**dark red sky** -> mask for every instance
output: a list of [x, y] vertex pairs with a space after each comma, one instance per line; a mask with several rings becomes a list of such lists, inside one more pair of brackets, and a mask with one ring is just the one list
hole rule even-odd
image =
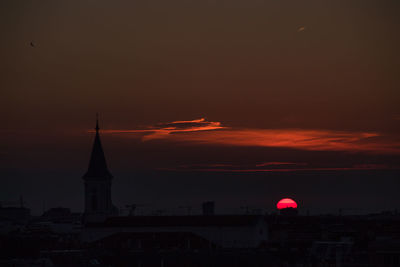
[[[238, 206], [244, 202], [265, 207], [274, 207], [276, 198], [293, 195], [317, 210], [334, 209], [352, 199], [356, 208], [370, 202], [373, 210], [390, 208], [392, 202], [400, 206], [400, 200], [390, 186], [399, 173], [400, 145], [400, 37], [398, 33], [400, 4], [394, 0], [283, 1], [243, 0], [186, 1], [180, 0], [122, 1], [87, 0], [83, 1], [1, 1], [0, 6], [0, 29], [2, 33], [0, 69], [0, 167], [3, 184], [0, 190], [6, 201], [22, 193], [36, 210], [43, 198], [55, 205], [71, 206], [78, 211], [81, 207], [81, 177], [86, 167], [93, 135], [87, 132], [94, 127], [95, 112], [100, 112], [104, 144], [111, 169], [115, 176], [115, 197], [117, 203], [144, 201], [158, 205], [166, 203], [158, 190], [167, 189], [172, 203], [201, 201], [207, 197], [217, 199], [226, 206]], [[309, 175], [330, 185], [322, 188], [315, 185], [315, 181], [305, 184], [301, 180]], [[216, 179], [227, 187], [207, 193]], [[358, 191], [355, 180], [365, 176], [368, 182]], [[190, 181], [184, 192], [180, 189], [181, 180]], [[264, 196], [257, 185], [258, 178], [262, 180]], [[141, 189], [130, 194], [127, 185]], [[161, 199], [152, 201], [154, 189]], [[282, 186], [288, 178], [292, 188]], [[153, 189], [145, 187], [152, 180]], [[161, 183], [166, 179], [172, 180], [166, 185]], [[58, 183], [64, 184], [63, 188], [57, 188]]]

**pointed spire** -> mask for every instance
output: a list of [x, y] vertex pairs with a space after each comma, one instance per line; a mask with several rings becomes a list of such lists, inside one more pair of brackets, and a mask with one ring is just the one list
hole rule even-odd
[[112, 176], [107, 167], [106, 161], [101, 142], [100, 138], [99, 129], [98, 117], [98, 113], [96, 113], [96, 133], [93, 146], [89, 164], [88, 170], [84, 176], [83, 178], [86, 179], [90, 178], [101, 179], [110, 179], [113, 177]]
[[99, 125], [98, 121], [99, 115], [100, 114], [96, 113], [96, 126], [95, 131], [96, 129], [96, 134], [98, 134], [99, 130]]

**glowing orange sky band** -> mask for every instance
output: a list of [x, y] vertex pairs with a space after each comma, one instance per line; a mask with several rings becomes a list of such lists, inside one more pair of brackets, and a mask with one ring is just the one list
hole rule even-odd
[[[166, 124], [166, 127], [150, 127], [146, 129], [126, 130], [105, 130], [104, 133], [134, 134], [139, 135], [143, 141], [147, 141], [160, 139], [178, 142], [187, 142], [197, 144], [211, 144], [233, 146], [277, 147], [316, 151], [337, 151], [360, 152], [366, 152], [388, 154], [400, 154], [400, 141], [392, 140], [378, 133], [370, 132], [351, 132], [324, 130], [282, 129], [240, 129], [230, 128], [222, 126], [220, 122], [208, 122], [203, 118], [198, 120], [186, 121], [177, 121]], [[187, 124], [186, 128], [181, 126]], [[179, 127], [175, 127], [174, 124], [179, 125]]]

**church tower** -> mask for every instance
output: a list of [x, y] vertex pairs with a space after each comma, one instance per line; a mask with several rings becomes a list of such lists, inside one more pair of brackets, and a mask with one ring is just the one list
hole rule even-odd
[[117, 210], [112, 203], [111, 194], [112, 176], [107, 167], [106, 161], [100, 140], [98, 118], [96, 120], [95, 137], [90, 159], [88, 170], [83, 177], [84, 183], [85, 201], [84, 222], [99, 222], [104, 221], [107, 217], [112, 216], [117, 214]]

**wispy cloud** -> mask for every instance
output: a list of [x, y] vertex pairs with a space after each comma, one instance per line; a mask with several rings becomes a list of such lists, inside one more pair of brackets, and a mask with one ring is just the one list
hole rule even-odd
[[216, 130], [225, 128], [227, 127], [222, 127], [220, 122], [210, 122], [203, 118], [198, 119], [185, 121], [176, 121], [165, 123], [161, 123], [141, 129], [131, 130], [105, 130], [102, 132], [109, 133], [134, 133], [143, 134], [142, 140], [145, 141], [156, 139], [167, 139], [174, 135], [172, 134], [183, 133], [188, 133], [204, 131]]
[[303, 163], [289, 162], [264, 162], [262, 163], [256, 164], [256, 167], [274, 166], [303, 166], [307, 165], [307, 163]]
[[183, 172], [187, 171], [194, 172], [226, 172], [247, 173], [270, 172], [308, 172], [319, 171], [317, 172], [326, 171], [345, 171], [368, 170], [396, 170], [400, 169], [400, 166], [391, 166], [384, 164], [357, 164], [349, 166], [335, 167], [309, 167], [307, 163], [286, 163], [282, 162], [282, 164], [272, 167], [265, 167], [266, 165], [256, 164], [255, 166], [247, 165], [221, 164], [222, 165], [214, 164], [208, 164], [182, 165], [177, 167], [171, 168], [159, 168], [159, 170], [168, 171], [174, 171]]
[[227, 146], [238, 146], [277, 147], [313, 151], [335, 151], [358, 152], [389, 154], [400, 154], [400, 141], [381, 134], [376, 132], [356, 132], [324, 130], [319, 129], [315, 130], [295, 129], [268, 129], [246, 128], [234, 128], [222, 126], [221, 122], [214, 122], [208, 121], [204, 118], [201, 119], [163, 123], [139, 129], [127, 130], [105, 130], [106, 133], [131, 134], [139, 135], [143, 141], [158, 140], [167, 140], [175, 142], [185, 142], [193, 144], [209, 144]]

